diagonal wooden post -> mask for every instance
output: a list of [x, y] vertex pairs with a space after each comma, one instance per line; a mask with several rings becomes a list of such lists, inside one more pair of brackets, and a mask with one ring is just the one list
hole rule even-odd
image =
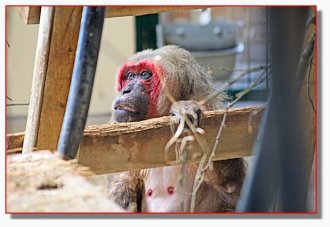
[[[31, 151], [34, 146], [39, 150], [42, 149], [55, 150], [56, 148], [62, 124], [68, 95], [70, 86], [77, 44], [82, 10], [82, 7], [54, 7], [53, 17], [52, 21], [45, 25], [51, 32], [49, 33], [47, 55], [42, 51], [40, 52], [48, 57], [47, 61], [41, 61], [37, 51], [35, 70], [35, 74], [39, 75], [39, 67], [43, 69], [42, 79], [38, 80], [34, 78], [33, 81], [31, 98], [26, 129], [25, 144], [23, 149], [23, 153]], [[46, 37], [39, 32], [38, 42]], [[43, 27], [41, 23], [39, 27]]]
[[44, 89], [44, 84], [46, 76], [48, 60], [52, 28], [53, 23], [54, 7], [42, 7], [41, 12], [39, 30], [35, 61], [31, 92], [30, 102], [29, 107], [26, 128], [26, 132], [23, 147], [22, 153], [26, 153], [31, 152], [36, 143], [37, 135], [37, 131], [39, 124], [39, 119], [41, 107], [42, 98]]
[[76, 52], [80, 27], [82, 11], [82, 7], [56, 7], [55, 9], [53, 30], [49, 56], [49, 61], [47, 71], [47, 75], [43, 97], [38, 134], [36, 145], [38, 149], [56, 150], [62, 125], [68, 97], [71, 81]]

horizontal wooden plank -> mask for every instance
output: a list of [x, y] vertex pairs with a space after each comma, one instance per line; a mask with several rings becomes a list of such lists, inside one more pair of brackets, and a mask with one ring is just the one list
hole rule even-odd
[[[150, 168], [175, 164], [175, 151], [172, 145], [169, 155], [170, 163], [166, 162], [164, 152], [165, 146], [172, 136], [170, 128], [170, 117], [162, 117], [139, 122], [99, 125], [87, 127], [84, 136], [78, 156], [78, 162], [89, 167], [96, 173], [100, 174], [137, 169]], [[240, 157], [250, 156], [253, 145], [256, 139], [260, 120], [264, 109], [260, 107], [233, 109], [229, 110], [226, 121], [226, 126], [221, 137], [219, 145], [214, 156], [213, 160], [222, 160]], [[201, 127], [206, 131], [203, 137], [206, 141], [209, 147], [213, 147], [218, 130], [222, 120], [224, 111], [219, 110], [215, 111], [208, 111], [204, 113]], [[196, 162], [202, 157], [195, 154], [201, 154], [201, 149], [197, 143], [193, 141], [192, 148], [189, 152], [187, 162]]]
[[138, 16], [142, 15], [159, 13], [173, 11], [177, 11], [191, 9], [195, 9], [202, 8], [199, 6], [141, 6], [128, 6], [130, 7], [124, 6], [110, 6], [112, 7], [107, 7], [106, 16], [107, 17], [112, 17], [133, 16]]
[[[191, 9], [195, 9], [202, 8], [201, 6], [108, 6], [106, 12], [106, 17], [108, 18], [112, 17], [135, 16], [165, 12]], [[41, 7], [31, 6], [27, 6], [29, 7], [19, 7], [19, 14], [21, 18], [25, 24], [37, 24], [39, 23], [40, 11]]]
[[[81, 144], [77, 159], [80, 164], [90, 167], [93, 172], [100, 174], [130, 170], [157, 167], [175, 164], [175, 153], [172, 147], [170, 151], [170, 157], [171, 163], [165, 162], [164, 149], [166, 144], [172, 136], [170, 125], [171, 117], [161, 117], [138, 122], [95, 125], [86, 127], [83, 140]], [[237, 108], [229, 109], [226, 121], [226, 126], [221, 137], [219, 145], [213, 160], [221, 160], [240, 157], [250, 156], [253, 145], [256, 139], [260, 121], [264, 108], [264, 107]], [[224, 114], [224, 110], [218, 110], [214, 111], [206, 111], [203, 115], [202, 124], [201, 126], [205, 132], [204, 138], [211, 148], [214, 144], [216, 136]], [[188, 156], [188, 162], [198, 161], [196, 154], [200, 152], [199, 146], [194, 142]], [[16, 149], [22, 144], [14, 143], [8, 143], [8, 149]], [[8, 135], [9, 140], [13, 141], [15, 140], [20, 141], [19, 138], [11, 138], [12, 136]]]
[[18, 132], [20, 133], [16, 133], [8, 134], [6, 140], [7, 138], [6, 151], [8, 153], [16, 153], [20, 151], [22, 151], [24, 138], [24, 132]]

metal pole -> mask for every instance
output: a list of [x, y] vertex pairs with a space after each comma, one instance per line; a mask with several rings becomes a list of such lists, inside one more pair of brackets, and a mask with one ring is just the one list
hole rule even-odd
[[245, 212], [269, 212], [273, 211], [290, 212], [299, 212], [306, 211], [307, 188], [309, 179], [309, 171], [307, 167], [310, 161], [308, 153], [313, 152], [307, 149], [304, 136], [307, 133], [304, 127], [307, 119], [305, 110], [310, 107], [303, 104], [299, 95], [299, 82], [296, 77], [305, 29], [307, 18], [308, 7], [283, 8], [285, 7], [275, 8], [270, 8], [270, 19], [272, 74], [271, 93], [268, 107], [262, 125], [262, 132], [260, 141], [256, 144], [255, 149], [256, 161], [251, 175], [247, 177], [244, 183], [241, 199], [236, 211]]
[[97, 63], [104, 21], [105, 7], [84, 7], [82, 17], [79, 38], [72, 79], [67, 105], [62, 127], [57, 149], [63, 159], [71, 159], [75, 158], [77, 152], [82, 139], [88, 113]]

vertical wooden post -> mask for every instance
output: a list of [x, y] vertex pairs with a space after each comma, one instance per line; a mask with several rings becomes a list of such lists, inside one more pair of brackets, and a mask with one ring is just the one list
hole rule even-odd
[[27, 119], [26, 132], [24, 140], [23, 149], [22, 153], [26, 153], [31, 152], [36, 142], [37, 135], [37, 131], [39, 124], [39, 119], [42, 99], [47, 68], [49, 52], [53, 21], [54, 9], [53, 7], [42, 7], [40, 21], [36, 53], [32, 84], [30, 101]]
[[[37, 82], [41, 85], [38, 91], [32, 88], [32, 92], [29, 110], [29, 114], [34, 116], [33, 121], [28, 119], [26, 130], [26, 135], [24, 143], [26, 143], [24, 151], [32, 150], [32, 147], [37, 147], [38, 150], [45, 149], [52, 150], [56, 149], [59, 136], [62, 124], [68, 95], [70, 86], [80, 26], [82, 7], [55, 7], [54, 12], [54, 17], [53, 22], [47, 28], [52, 28], [49, 40], [50, 44], [49, 48], [48, 61], [39, 65], [44, 65], [44, 83]], [[32, 104], [32, 97], [36, 97], [38, 105]], [[32, 83], [37, 83], [34, 78]], [[35, 71], [39, 69], [35, 65]]]

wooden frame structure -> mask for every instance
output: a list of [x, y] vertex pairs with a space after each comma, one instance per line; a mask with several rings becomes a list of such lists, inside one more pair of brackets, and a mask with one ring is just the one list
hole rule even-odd
[[[56, 148], [62, 124], [67, 99], [69, 91], [79, 30], [82, 7], [54, 7], [54, 13], [50, 38], [48, 60], [43, 62], [41, 66], [46, 69], [44, 83], [38, 83], [41, 88], [36, 90], [40, 93], [33, 93], [32, 96], [38, 96], [40, 101], [38, 105], [40, 110], [40, 117], [34, 120], [37, 122], [28, 121], [27, 126], [31, 131], [23, 133], [8, 135], [7, 149], [9, 153], [20, 151], [23, 146], [23, 140], [34, 134], [36, 142], [27, 148], [27, 152], [34, 150], [55, 150]], [[84, 138], [78, 156], [78, 162], [89, 167], [97, 174], [143, 168], [148, 168], [175, 164], [175, 162], [167, 163], [164, 158], [164, 147], [172, 135], [170, 129], [170, 117], [163, 117], [140, 122], [90, 126], [85, 129]], [[214, 157], [214, 160], [242, 157], [251, 155], [251, 151], [258, 134], [258, 128], [264, 107], [250, 107], [252, 108], [234, 109], [229, 110], [223, 137]], [[123, 6], [107, 9], [106, 17], [131, 16], [186, 9], [193, 9], [201, 7], [140, 7]], [[211, 111], [204, 114], [202, 126], [207, 133], [204, 137], [211, 147], [214, 142], [217, 131], [221, 123], [224, 111]], [[40, 7], [20, 7], [20, 15], [23, 21], [27, 24], [39, 23]], [[198, 147], [196, 143], [192, 152], [197, 152]], [[191, 154], [187, 161], [195, 161]], [[29, 113], [36, 107], [30, 107]], [[53, 94], [56, 89], [56, 98]], [[37, 65], [34, 70], [39, 70]], [[170, 159], [174, 160], [173, 154]], [[221, 147], [226, 147], [222, 151]]]
[[[170, 162], [166, 162], [164, 151], [166, 144], [172, 136], [170, 125], [174, 118], [168, 117], [161, 117], [138, 122], [96, 125], [86, 127], [78, 155], [78, 162], [86, 166], [90, 167], [92, 171], [98, 174], [156, 167], [176, 164], [174, 146], [170, 150]], [[264, 106], [256, 107], [232, 109], [227, 112], [226, 128], [221, 137], [220, 144], [217, 148], [213, 160], [220, 160], [241, 157], [250, 156], [255, 141], [257, 137], [259, 124], [264, 111]], [[212, 148], [225, 111], [221, 110], [205, 112], [202, 121], [202, 127], [206, 132], [202, 137]], [[24, 133], [17, 133], [11, 135], [8, 139], [8, 153], [15, 153], [21, 151], [24, 138]], [[200, 146], [194, 141], [192, 150], [189, 151], [187, 162], [197, 161], [200, 157], [195, 155], [200, 152]]]
[[[173, 11], [192, 9], [199, 9], [202, 7], [196, 6], [142, 6], [144, 7], [139, 6], [133, 7], [135, 6], [112, 6], [107, 8], [105, 17], [108, 18], [114, 17], [133, 16], [138, 16], [142, 15], [159, 13]], [[20, 7], [20, 9], [19, 13], [21, 17], [21, 18], [25, 24], [38, 24], [40, 19], [40, 17], [41, 7], [37, 6], [31, 6], [27, 7]], [[78, 8], [82, 8], [80, 7], [75, 7]]]

